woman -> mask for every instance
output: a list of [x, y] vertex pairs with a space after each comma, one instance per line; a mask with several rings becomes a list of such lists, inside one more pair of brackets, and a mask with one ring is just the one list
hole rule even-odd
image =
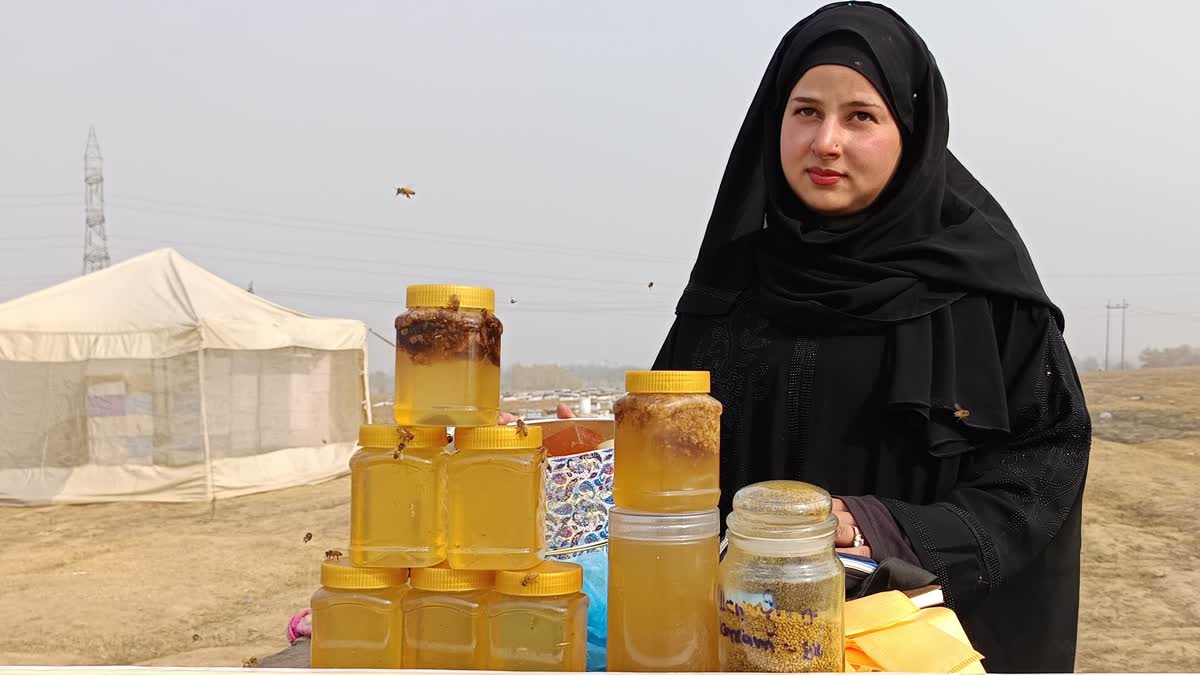
[[854, 2], [827, 6], [796, 25], [783, 39], [767, 69], [735, 143], [693, 271], [655, 368], [711, 370], [714, 394], [722, 403], [722, 510], [727, 514], [734, 492], [751, 482], [784, 478], [805, 480], [840, 495], [838, 547], [881, 560], [898, 556], [935, 573], [990, 672], [1069, 672], [1074, 667], [1079, 577], [1080, 511], [1090, 445], [1090, 421], [1062, 332], [1062, 313], [1048, 300], [1019, 235], [998, 203], [947, 150], [947, 96], [937, 65], [920, 37], [897, 14], [879, 5]]

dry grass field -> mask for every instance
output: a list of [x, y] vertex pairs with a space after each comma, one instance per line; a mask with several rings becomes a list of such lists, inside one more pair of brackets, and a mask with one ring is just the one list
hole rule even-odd
[[[344, 478], [318, 485], [218, 502], [214, 511], [207, 505], [117, 504], [0, 510], [0, 664], [142, 664], [188, 666], [235, 666], [247, 657], [268, 655], [286, 646], [286, 622], [318, 585], [318, 562], [324, 549], [344, 546], [348, 536], [349, 482]], [[1192, 512], [1200, 494], [1200, 368], [1092, 374], [1084, 379], [1097, 429], [1086, 498], [1079, 671], [1193, 671], [1200, 659], [1200, 532]], [[311, 543], [302, 542], [306, 531], [314, 534]]]

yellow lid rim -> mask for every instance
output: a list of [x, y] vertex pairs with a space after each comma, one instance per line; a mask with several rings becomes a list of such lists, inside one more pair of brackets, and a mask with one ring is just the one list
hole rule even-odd
[[405, 447], [414, 448], [436, 448], [448, 446], [448, 431], [446, 427], [400, 427], [395, 425], [375, 424], [369, 425], [360, 425], [358, 445], [366, 449], [391, 450], [397, 449], [403, 440]]
[[496, 573], [496, 591], [506, 595], [526, 597], [546, 597], [568, 595], [582, 592], [583, 584], [583, 568], [575, 563], [555, 561], [545, 561], [531, 569], [502, 571]]
[[483, 570], [463, 570], [450, 568], [446, 562], [430, 567], [412, 569], [411, 584], [414, 589], [426, 591], [459, 592], [465, 592], [492, 589], [495, 584], [495, 572]]
[[711, 376], [709, 371], [626, 371], [626, 389], [628, 393], [653, 393], [708, 394], [711, 390]]
[[320, 575], [322, 587], [349, 590], [365, 590], [404, 586], [409, 581], [409, 570], [404, 568], [360, 567], [353, 566], [348, 561], [340, 559], [324, 560], [321, 565]]
[[409, 309], [420, 308], [448, 308], [457, 307], [458, 309], [495, 311], [495, 293], [493, 289], [473, 286], [446, 284], [422, 284], [408, 287], [406, 293], [406, 305]]
[[507, 425], [505, 426], [475, 427], [457, 428], [454, 438], [455, 447], [460, 450], [503, 449], [537, 449], [542, 447], [543, 436], [541, 427], [532, 425], [525, 426], [523, 433], [519, 425]]

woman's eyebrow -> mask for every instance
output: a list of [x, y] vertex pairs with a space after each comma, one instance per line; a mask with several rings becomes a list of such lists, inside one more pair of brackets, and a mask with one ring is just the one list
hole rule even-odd
[[[846, 103], [845, 105], [851, 107], [883, 108], [882, 106], [876, 103], [861, 99], [856, 99]], [[821, 99], [815, 97], [800, 95], [791, 98], [791, 101], [799, 103], [822, 103]]]

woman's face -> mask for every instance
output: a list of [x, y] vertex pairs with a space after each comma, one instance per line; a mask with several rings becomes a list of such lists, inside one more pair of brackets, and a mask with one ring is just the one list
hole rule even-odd
[[881, 194], [896, 171], [902, 151], [900, 130], [883, 99], [868, 79], [853, 69], [838, 65], [819, 65], [808, 70], [794, 86], [784, 111], [780, 135], [780, 155], [784, 176], [795, 194], [812, 210], [823, 215], [847, 215], [864, 210]]

